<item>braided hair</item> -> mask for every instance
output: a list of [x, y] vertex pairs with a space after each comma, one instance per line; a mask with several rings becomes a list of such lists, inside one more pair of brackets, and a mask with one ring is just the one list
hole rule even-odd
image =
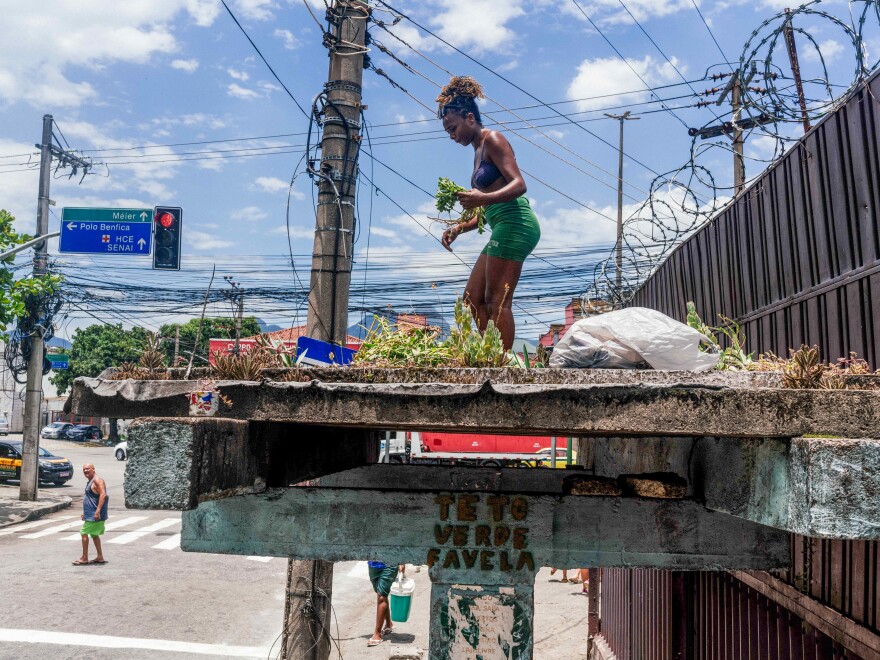
[[485, 97], [481, 86], [476, 80], [469, 76], [455, 76], [444, 86], [436, 100], [438, 104], [438, 118], [442, 118], [449, 113], [453, 113], [465, 118], [468, 113], [472, 113], [477, 123], [482, 125], [480, 113], [476, 99]]

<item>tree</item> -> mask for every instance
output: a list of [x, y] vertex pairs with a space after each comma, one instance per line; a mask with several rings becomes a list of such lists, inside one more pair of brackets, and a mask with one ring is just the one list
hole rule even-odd
[[[206, 317], [203, 321], [198, 344], [195, 351], [194, 366], [205, 366], [208, 362], [209, 340], [213, 338], [234, 339], [235, 333], [235, 319], [228, 317]], [[180, 335], [179, 356], [188, 361], [194, 345], [199, 325], [199, 318], [194, 318], [183, 324], [165, 324], [160, 329], [160, 334], [164, 339], [163, 345], [169, 366], [173, 363], [175, 330], [180, 328]], [[242, 321], [241, 338], [258, 335], [262, 332], [256, 317], [243, 317]]]
[[[16, 277], [10, 266], [14, 260], [13, 256], [0, 263], [0, 330], [5, 330], [10, 322], [27, 315], [29, 298], [32, 303], [34, 298], [54, 291], [62, 279], [59, 275], [51, 274], [39, 278], [29, 277]], [[0, 209], [0, 252], [4, 252], [16, 246], [31, 240], [31, 236], [17, 233], [14, 229], [14, 217], [4, 209]]]
[[123, 329], [121, 324], [97, 324], [75, 330], [69, 354], [69, 369], [56, 371], [49, 381], [57, 387], [59, 395], [65, 393], [75, 378], [82, 376], [89, 377], [96, 377], [106, 368], [120, 365], [124, 362], [137, 362], [143, 352], [148, 335], [147, 331], [139, 327], [135, 327], [129, 330]]

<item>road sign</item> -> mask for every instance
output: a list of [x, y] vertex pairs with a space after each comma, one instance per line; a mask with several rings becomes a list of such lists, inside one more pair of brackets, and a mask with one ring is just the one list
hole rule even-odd
[[68, 208], [63, 208], [59, 252], [64, 253], [98, 253], [131, 256], [149, 256], [152, 248], [152, 209]]
[[344, 365], [350, 363], [353, 359], [356, 351], [345, 347], [301, 336], [297, 341], [297, 363], [315, 366]]
[[69, 369], [69, 355], [57, 353], [47, 353], [45, 357], [51, 364], [53, 370]]

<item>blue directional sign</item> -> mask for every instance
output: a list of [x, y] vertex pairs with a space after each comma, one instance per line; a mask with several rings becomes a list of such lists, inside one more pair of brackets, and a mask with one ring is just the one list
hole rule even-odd
[[297, 341], [297, 361], [301, 364], [316, 366], [343, 365], [350, 363], [353, 359], [356, 351], [345, 347], [318, 340], [300, 336]]
[[130, 256], [149, 256], [152, 248], [152, 209], [67, 208], [63, 208], [59, 249], [60, 253], [97, 253]]

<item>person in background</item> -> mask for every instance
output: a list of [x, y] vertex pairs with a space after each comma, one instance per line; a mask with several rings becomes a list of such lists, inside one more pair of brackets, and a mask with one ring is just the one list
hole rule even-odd
[[399, 571], [405, 575], [405, 565], [390, 566], [378, 561], [368, 561], [368, 570], [370, 579], [377, 596], [376, 625], [372, 636], [367, 643], [370, 648], [380, 644], [384, 641], [383, 637], [393, 633], [393, 625], [390, 615], [389, 595], [393, 583]]
[[[474, 150], [474, 163], [471, 181], [472, 189], [458, 193], [458, 201], [464, 209], [485, 208], [485, 221], [491, 228], [490, 239], [477, 260], [466, 285], [465, 302], [469, 305], [481, 331], [485, 330], [490, 319], [497, 325], [505, 349], [510, 350], [515, 334], [512, 300], [525, 260], [538, 243], [541, 234], [538, 221], [525, 196], [527, 188], [510, 144], [503, 133], [483, 127], [476, 99], [485, 97], [481, 87], [472, 77], [458, 76], [452, 78], [438, 96], [438, 115], [450, 139], [463, 146], [471, 146]], [[478, 228], [479, 220], [477, 216], [470, 220], [449, 228], [442, 235], [441, 243], [448, 250], [459, 235]]]
[[[100, 536], [104, 534], [108, 511], [109, 498], [104, 480], [96, 474], [93, 464], [84, 464], [83, 473], [88, 481], [84, 491], [82, 520], [83, 524], [80, 531], [82, 544], [82, 552], [81, 557], [71, 563], [76, 566], [91, 564], [103, 565], [107, 563], [103, 556]], [[94, 560], [88, 561], [88, 548], [90, 536], [95, 547], [96, 556]]]

